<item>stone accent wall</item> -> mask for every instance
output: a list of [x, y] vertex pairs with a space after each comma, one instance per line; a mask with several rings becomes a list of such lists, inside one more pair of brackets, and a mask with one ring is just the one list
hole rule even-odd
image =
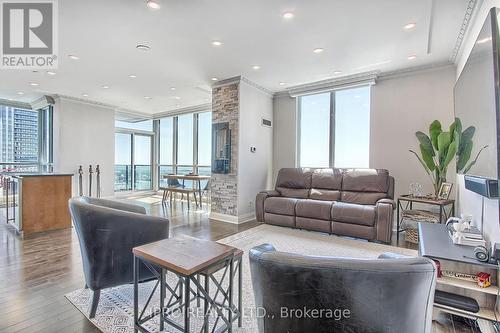
[[238, 146], [239, 114], [239, 84], [235, 83], [229, 85], [213, 88], [212, 93], [212, 123], [220, 123], [229, 122], [229, 127], [231, 131], [231, 170], [229, 174], [212, 174], [211, 185], [211, 210], [213, 213], [238, 216], [237, 176], [238, 170]]

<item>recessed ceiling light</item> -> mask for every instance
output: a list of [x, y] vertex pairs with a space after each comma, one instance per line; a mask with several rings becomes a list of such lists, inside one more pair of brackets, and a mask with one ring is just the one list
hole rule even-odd
[[174, 87], [170, 87], [171, 92], [172, 91], [175, 91], [177, 89]]
[[105, 89], [109, 89], [109, 86], [107, 85], [103, 85], [102, 88]]
[[212, 40], [212, 45], [218, 47], [223, 45], [223, 43], [221, 41], [215, 40], [213, 42]]
[[160, 4], [155, 0], [147, 0], [146, 5], [147, 3], [147, 5], [150, 9], [154, 9], [155, 10], [160, 9]]
[[412, 22], [409, 23], [403, 26], [405, 27], [402, 27], [406, 30], [410, 30], [416, 27], [416, 23]]
[[47, 71], [46, 73], [51, 76], [57, 75], [56, 74], [56, 72], [51, 71]]
[[178, 96], [173, 97], [177, 100], [180, 100], [182, 98]]
[[144, 96], [144, 99], [148, 100], [152, 98], [153, 97], [148, 96]]
[[317, 54], [322, 52], [325, 50], [322, 48], [316, 48], [312, 50], [314, 51], [313, 52]]
[[219, 79], [215, 77], [212, 77], [211, 79], [212, 81], [216, 81]]
[[342, 73], [342, 71], [334, 71], [333, 73], [334, 75], [338, 75]]
[[32, 86], [38, 86], [39, 84], [35, 82], [29, 82], [29, 85]]
[[138, 77], [134, 74], [129, 74], [129, 78], [136, 78]]
[[279, 85], [282, 86], [286, 85], [286, 83], [284, 82], [279, 82]]
[[84, 97], [88, 97], [89, 95], [85, 93], [81, 95]]
[[259, 70], [261, 67], [258, 65], [254, 65], [253, 64], [252, 69], [257, 70]]
[[71, 55], [68, 55], [69, 58], [73, 60], [79, 60], [80, 58], [78, 56], [70, 54]]
[[34, 73], [38, 73], [39, 71], [35, 69], [36, 70], [31, 71]]
[[492, 37], [485, 37], [487, 38], [483, 38], [476, 41], [478, 42], [475, 43], [480, 44], [486, 43], [492, 40]]
[[285, 19], [290, 19], [294, 18], [294, 13], [290, 12], [287, 12], [283, 13], [282, 17]]
[[24, 95], [24, 92], [20, 91], [18, 91], [17, 94], [20, 95]]
[[136, 49], [143, 51], [150, 51], [151, 47], [147, 45], [144, 44], [140, 44], [136, 46]]
[[417, 56], [415, 55], [410, 55], [410, 57], [409, 55], [407, 59], [409, 60], [413, 60], [417, 58]]

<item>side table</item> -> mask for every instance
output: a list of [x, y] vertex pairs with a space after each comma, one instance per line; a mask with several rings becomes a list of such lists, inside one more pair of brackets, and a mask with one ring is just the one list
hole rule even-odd
[[[232, 332], [232, 324], [236, 319], [241, 327], [241, 314], [242, 258], [243, 252], [233, 247], [210, 241], [193, 238], [174, 238], [159, 241], [133, 248], [134, 258], [134, 331], [148, 332], [144, 324], [158, 315], [160, 320], [159, 330], [163, 331], [166, 323], [182, 332], [190, 332], [191, 321], [190, 314], [191, 301], [196, 300], [199, 307], [200, 299], [204, 302], [202, 332]], [[138, 283], [140, 279], [138, 266], [142, 264], [149, 268], [158, 280], [143, 308], [139, 312]], [[158, 288], [160, 293], [160, 303], [159, 310], [146, 315], [146, 311], [151, 300]], [[238, 305], [233, 301], [234, 287], [234, 278], [238, 270]], [[184, 314], [183, 323], [175, 322], [171, 316], [180, 311]], [[215, 310], [216, 320], [213, 329], [209, 329], [211, 310]], [[177, 276], [177, 282], [169, 284], [166, 278], [167, 273]], [[209, 288], [210, 282], [214, 283], [216, 293], [212, 297]], [[222, 321], [222, 326], [217, 327], [218, 321]], [[222, 272], [219, 278], [214, 274]], [[204, 277], [204, 285], [200, 282]], [[167, 290], [171, 296], [167, 297]]]
[[403, 219], [402, 213], [405, 211], [414, 209], [414, 204], [424, 205], [431, 206], [439, 206], [439, 212], [438, 219], [439, 223], [444, 223], [449, 217], [454, 216], [455, 212], [455, 200], [449, 199], [436, 199], [425, 197], [416, 197], [409, 195], [401, 195], [397, 201], [397, 241], [399, 241], [399, 233], [406, 230], [401, 228], [401, 223]]

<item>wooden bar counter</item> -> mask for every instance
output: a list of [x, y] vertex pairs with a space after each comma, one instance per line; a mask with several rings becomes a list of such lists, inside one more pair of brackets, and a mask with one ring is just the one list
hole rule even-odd
[[15, 207], [13, 223], [17, 230], [25, 235], [52, 230], [70, 228], [71, 226], [71, 220], [68, 208], [68, 201], [71, 197], [72, 193], [72, 174], [50, 173], [36, 173], [32, 174], [22, 174], [12, 175], [11, 178], [14, 183], [14, 190], [13, 197], [15, 201]]

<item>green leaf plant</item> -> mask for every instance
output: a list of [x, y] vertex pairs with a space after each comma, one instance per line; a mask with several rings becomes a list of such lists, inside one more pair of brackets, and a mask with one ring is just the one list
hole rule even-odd
[[473, 138], [475, 131], [475, 127], [470, 126], [462, 132], [462, 125], [459, 118], [455, 118], [448, 131], [443, 131], [441, 123], [436, 119], [429, 125], [429, 135], [418, 130], [415, 134], [419, 142], [420, 154], [415, 151], [410, 149], [409, 151], [414, 154], [426, 172], [430, 177], [433, 184], [435, 195], [437, 197], [442, 183], [446, 181], [446, 177], [448, 168], [453, 159], [456, 158], [456, 171], [465, 174], [475, 165], [481, 153], [487, 146], [481, 148], [473, 160], [469, 163], [473, 146]]

